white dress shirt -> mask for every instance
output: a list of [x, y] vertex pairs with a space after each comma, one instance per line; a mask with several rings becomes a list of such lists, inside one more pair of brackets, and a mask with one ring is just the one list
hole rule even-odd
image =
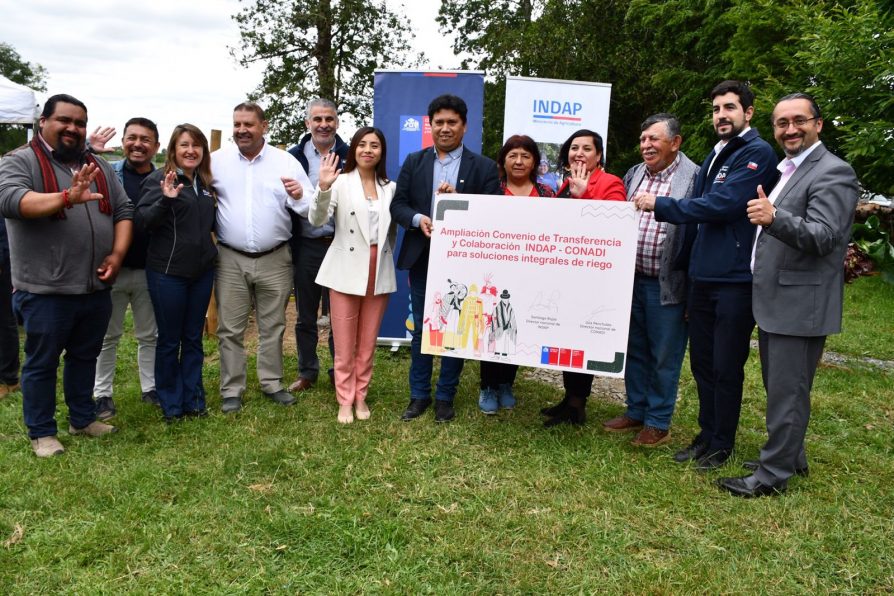
[[224, 244], [239, 251], [256, 253], [267, 251], [290, 239], [292, 230], [291, 219], [287, 209], [295, 210], [298, 203], [287, 194], [281, 177], [296, 179], [302, 186], [305, 198], [313, 193], [313, 187], [299, 162], [291, 154], [265, 143], [259, 154], [252, 161], [243, 156], [235, 144], [224, 147], [210, 155], [214, 187], [218, 194], [217, 221], [217, 237]]

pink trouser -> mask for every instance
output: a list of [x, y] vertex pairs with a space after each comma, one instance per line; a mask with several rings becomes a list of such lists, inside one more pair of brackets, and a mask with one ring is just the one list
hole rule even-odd
[[334, 375], [337, 401], [341, 405], [349, 405], [365, 401], [372, 373], [377, 334], [387, 306], [389, 294], [374, 295], [377, 247], [371, 245], [368, 283], [365, 296], [346, 294], [330, 289], [330, 318], [335, 350], [334, 361]]

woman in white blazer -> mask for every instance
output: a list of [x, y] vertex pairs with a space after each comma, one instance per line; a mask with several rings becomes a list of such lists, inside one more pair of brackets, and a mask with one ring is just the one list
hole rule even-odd
[[316, 226], [324, 224], [331, 216], [335, 216], [335, 236], [316, 277], [316, 283], [330, 289], [330, 319], [335, 347], [334, 368], [336, 395], [339, 406], [338, 421], [345, 424], [353, 422], [355, 416], [363, 421], [371, 415], [365, 400], [372, 373], [377, 334], [386, 309], [389, 294], [397, 290], [393, 256], [397, 228], [391, 220], [389, 207], [395, 190], [395, 183], [387, 179], [385, 172], [386, 144], [384, 134], [377, 128], [365, 127], [357, 131], [352, 139], [343, 173], [338, 170], [339, 157], [332, 152], [321, 160], [318, 189], [308, 215], [309, 222]]

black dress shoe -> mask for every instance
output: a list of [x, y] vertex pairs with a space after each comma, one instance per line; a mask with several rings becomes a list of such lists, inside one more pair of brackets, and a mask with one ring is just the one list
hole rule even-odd
[[[757, 470], [759, 466], [759, 461], [755, 460], [745, 460], [742, 465], [743, 468], [752, 472]], [[809, 477], [809, 468], [810, 467], [806, 466], [802, 468], [795, 468], [794, 473], [795, 475], [803, 477]]]
[[452, 402], [441, 400], [437, 400], [435, 408], [435, 422], [441, 423], [451, 421], [455, 416], [455, 411]]
[[673, 457], [674, 461], [678, 463], [684, 463], [701, 458], [707, 452], [708, 445], [695, 441], [693, 441], [688, 447], [675, 453]]
[[407, 408], [401, 416], [401, 420], [406, 421], [412, 420], [418, 417], [426, 411], [431, 403], [431, 399], [411, 399]]
[[719, 450], [704, 455], [697, 460], [695, 468], [700, 472], [706, 472], [714, 470], [723, 466], [732, 454], [732, 451], [723, 450]]
[[764, 484], [753, 475], [741, 477], [730, 477], [717, 480], [717, 485], [722, 489], [727, 491], [733, 495], [745, 498], [751, 498], [765, 496], [776, 496], [782, 494], [787, 488], [787, 483], [784, 481], [775, 485], [770, 485]]

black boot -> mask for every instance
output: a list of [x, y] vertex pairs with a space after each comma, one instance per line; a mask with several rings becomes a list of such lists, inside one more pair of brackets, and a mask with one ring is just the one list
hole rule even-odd
[[552, 406], [545, 407], [540, 410], [541, 414], [550, 417], [554, 417], [565, 411], [568, 407], [569, 398], [566, 394], [561, 401], [556, 404]]
[[567, 403], [564, 409], [554, 415], [544, 423], [544, 427], [549, 428], [561, 424], [584, 425], [586, 418], [585, 412], [587, 397], [574, 397], [572, 396], [567, 398]]

